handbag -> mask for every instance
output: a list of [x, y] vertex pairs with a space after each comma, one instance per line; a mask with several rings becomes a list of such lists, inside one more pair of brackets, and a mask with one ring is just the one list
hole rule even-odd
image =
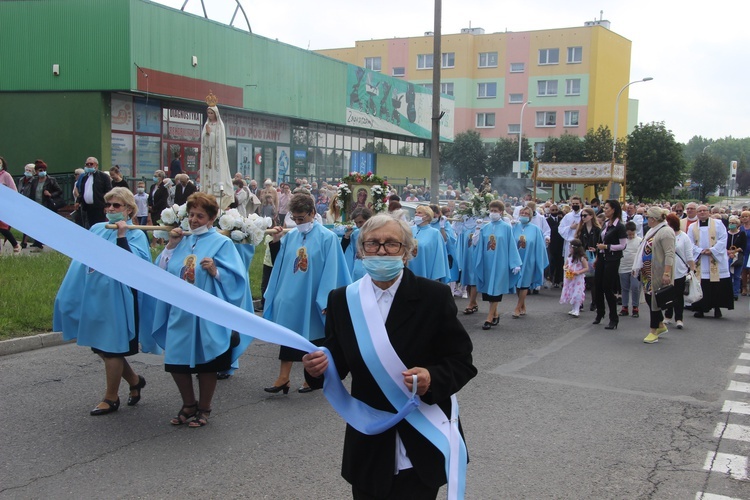
[[703, 298], [702, 288], [701, 287], [700, 278], [693, 272], [686, 274], [685, 293], [685, 301], [691, 304], [697, 302]]
[[594, 264], [596, 260], [596, 256], [595, 252], [590, 250], [586, 250], [586, 255], [588, 263], [588, 268], [584, 276], [587, 277], [593, 277], [595, 273]]
[[656, 302], [657, 306], [662, 310], [667, 309], [673, 306], [675, 295], [675, 290], [673, 285], [666, 285], [658, 290], [654, 295]]

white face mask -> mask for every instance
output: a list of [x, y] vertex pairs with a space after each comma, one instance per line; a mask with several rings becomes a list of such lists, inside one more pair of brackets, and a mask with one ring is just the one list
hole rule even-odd
[[424, 220], [423, 217], [419, 216], [415, 216], [413, 220], [415, 225], [420, 225], [422, 224]]
[[199, 236], [204, 234], [208, 232], [209, 228], [208, 227], [204, 225], [196, 229], [191, 229], [191, 233], [196, 236]]
[[499, 213], [491, 213], [489, 214], [489, 218], [492, 222], [496, 222], [501, 220], [501, 214]]
[[309, 222], [307, 223], [299, 224], [296, 226], [299, 232], [303, 234], [306, 234], [310, 232], [313, 226], [313, 222]]

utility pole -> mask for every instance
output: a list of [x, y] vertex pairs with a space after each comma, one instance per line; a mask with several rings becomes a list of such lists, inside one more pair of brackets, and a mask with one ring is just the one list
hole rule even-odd
[[441, 113], [440, 108], [440, 87], [442, 56], [441, 51], [441, 20], [442, 0], [435, 0], [434, 15], [433, 50], [433, 72], [432, 103], [432, 122], [430, 155], [431, 153], [431, 173], [430, 177], [431, 199], [437, 202], [439, 194], [439, 146]]

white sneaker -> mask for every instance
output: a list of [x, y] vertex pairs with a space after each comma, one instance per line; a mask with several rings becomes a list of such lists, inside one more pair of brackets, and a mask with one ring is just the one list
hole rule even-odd
[[465, 299], [469, 298], [468, 297], [467, 292], [464, 291], [462, 294], [462, 298]]
[[575, 317], [579, 317], [579, 311], [572, 310], [567, 313], [571, 316]]
[[679, 329], [683, 329], [683, 321], [679, 320], [677, 321], [676, 322], [676, 328]]
[[664, 324], [667, 325], [671, 324], [672, 322], [673, 321], [669, 318], [665, 318], [663, 321]]

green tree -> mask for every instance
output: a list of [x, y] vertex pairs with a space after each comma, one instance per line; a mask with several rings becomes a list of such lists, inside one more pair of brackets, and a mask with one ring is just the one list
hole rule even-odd
[[[512, 168], [513, 162], [518, 160], [518, 141], [501, 137], [491, 148], [487, 160], [487, 170], [491, 178], [499, 177], [516, 176], [512, 172]], [[532, 154], [532, 150], [528, 140], [524, 138], [521, 145], [521, 161], [531, 161]]]
[[692, 181], [701, 185], [701, 197], [704, 201], [708, 193], [715, 191], [719, 187], [725, 185], [728, 175], [728, 168], [726, 168], [720, 158], [712, 155], [702, 153], [694, 160], [691, 176]]
[[470, 130], [456, 135], [453, 143], [444, 145], [440, 160], [444, 165], [445, 175], [459, 182], [462, 189], [468, 185], [469, 181], [478, 186], [483, 178], [487, 173], [486, 161], [487, 155], [484, 145], [478, 132]]
[[685, 164], [681, 145], [675, 141], [673, 133], [665, 128], [664, 122], [645, 124], [639, 124], [628, 137], [627, 144], [627, 187], [631, 196], [639, 200], [646, 199], [655, 199], [670, 194], [673, 188], [681, 182]]
[[584, 144], [580, 137], [566, 133], [558, 138], [549, 138], [545, 143], [545, 148], [540, 161], [545, 162], [581, 162], [585, 161], [584, 150]]
[[589, 129], [583, 140], [583, 154], [585, 162], [596, 162], [611, 161], [612, 153], [612, 134], [608, 126], [600, 126], [596, 131]]

